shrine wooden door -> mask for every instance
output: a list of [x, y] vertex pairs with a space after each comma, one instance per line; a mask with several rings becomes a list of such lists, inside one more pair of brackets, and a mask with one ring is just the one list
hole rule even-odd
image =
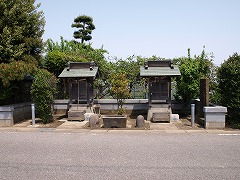
[[149, 102], [150, 104], [167, 103], [169, 102], [171, 96], [170, 95], [170, 82], [169, 78], [151, 78], [149, 82]]

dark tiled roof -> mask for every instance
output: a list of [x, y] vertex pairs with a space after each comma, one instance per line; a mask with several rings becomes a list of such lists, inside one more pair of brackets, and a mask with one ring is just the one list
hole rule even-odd
[[98, 72], [98, 67], [94, 66], [91, 66], [91, 63], [71, 63], [70, 61], [69, 67], [65, 68], [62, 72], [58, 77], [63, 78], [78, 78], [91, 77], [95, 78]]
[[146, 62], [144, 67], [140, 67], [140, 76], [142, 77], [146, 77], [163, 76], [180, 76], [181, 74], [177, 65], [172, 65], [171, 61], [167, 60], [169, 61], [150, 61]]

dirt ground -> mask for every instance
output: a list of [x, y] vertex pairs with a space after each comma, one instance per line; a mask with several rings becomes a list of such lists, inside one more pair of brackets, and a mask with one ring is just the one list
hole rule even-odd
[[191, 119], [189, 118], [181, 118], [179, 121], [175, 122], [176, 127], [179, 129], [187, 130], [192, 129], [204, 129], [204, 126], [200, 124], [196, 123], [194, 123], [194, 127], [192, 127], [191, 123]]
[[[57, 116], [53, 116], [53, 122], [46, 124], [43, 123], [41, 119], [37, 118], [35, 120], [36, 127], [43, 128], [56, 128], [64, 123], [65, 122], [60, 120], [65, 117], [67, 116], [61, 115], [55, 115]], [[32, 120], [30, 119], [28, 120], [27, 120], [20, 122], [16, 124], [14, 124], [14, 127], [26, 127], [32, 125]]]
[[[65, 122], [67, 118], [66, 115], [55, 115], [54, 117], [54, 121], [48, 124], [43, 124], [41, 120], [37, 118], [36, 119], [35, 121], [36, 127], [43, 128], [56, 128], [61, 125]], [[170, 122], [172, 123], [179, 129], [185, 130], [194, 129], [204, 129], [204, 127], [202, 125], [195, 123], [194, 127], [192, 129], [191, 124], [191, 119], [189, 118], [182, 118], [175, 122]], [[130, 129], [136, 129], [135, 127], [136, 123], [136, 119], [132, 118], [128, 118], [127, 124], [127, 128]], [[27, 120], [14, 125], [14, 127], [27, 127], [31, 125], [32, 121], [31, 119], [29, 120]], [[88, 123], [82, 128], [89, 128], [89, 123]], [[161, 123], [156, 123], [159, 124]]]

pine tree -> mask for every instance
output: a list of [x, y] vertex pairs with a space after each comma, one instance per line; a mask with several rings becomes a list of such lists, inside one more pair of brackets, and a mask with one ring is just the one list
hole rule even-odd
[[79, 30], [75, 31], [73, 35], [74, 38], [77, 39], [81, 39], [81, 43], [84, 43], [84, 41], [88, 41], [92, 39], [91, 33], [93, 32], [91, 31], [95, 29], [95, 27], [93, 23], [93, 19], [91, 17], [84, 15], [81, 16], [78, 16], [78, 17], [74, 19], [74, 24], [73, 22], [72, 27], [79, 28]]

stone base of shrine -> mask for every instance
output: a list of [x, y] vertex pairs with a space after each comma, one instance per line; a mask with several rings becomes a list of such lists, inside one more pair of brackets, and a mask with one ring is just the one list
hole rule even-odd
[[171, 118], [170, 118], [172, 113], [172, 109], [171, 108], [169, 105], [170, 104], [160, 104], [158, 105], [154, 105], [149, 107], [148, 112], [147, 120], [149, 121], [158, 122], [170, 122]]
[[86, 107], [71, 107], [68, 112], [68, 120], [77, 120], [81, 121], [85, 120], [85, 116], [84, 115], [86, 112]]

